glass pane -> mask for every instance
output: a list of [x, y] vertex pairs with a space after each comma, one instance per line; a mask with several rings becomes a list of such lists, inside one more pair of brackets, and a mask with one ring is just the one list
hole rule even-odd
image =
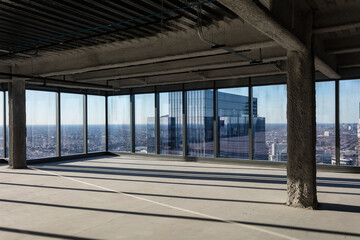
[[116, 151], [123, 152], [131, 152], [130, 145], [131, 141], [130, 120], [130, 95], [123, 95], [121, 96], [114, 96], [108, 97], [108, 129], [109, 151], [118, 152]]
[[195, 91], [187, 91], [187, 137], [188, 155], [191, 156], [212, 157], [214, 153], [214, 143], [213, 138], [214, 132], [213, 119], [214, 115], [213, 110], [213, 90], [199, 90]]
[[160, 154], [167, 154], [182, 155], [182, 147], [183, 143], [182, 138], [183, 137], [182, 130], [183, 132], [182, 123], [182, 92], [173, 92], [169, 93], [159, 93], [160, 113]]
[[249, 157], [249, 112], [248, 87], [240, 88], [219, 89], [217, 95], [218, 118], [219, 130], [219, 157], [237, 158], [248, 159]]
[[56, 157], [56, 143], [57, 139], [56, 122], [56, 101], [57, 97], [56, 93], [52, 92], [26, 90], [26, 122], [27, 128], [26, 147], [27, 151], [26, 152], [28, 160], [40, 158], [52, 157]]
[[61, 148], [61, 155], [68, 155], [79, 154], [84, 153], [84, 95], [76, 94], [61, 93]]
[[106, 128], [105, 124], [106, 120], [105, 101], [105, 97], [101, 96], [88, 95], [87, 100], [88, 110], [87, 108], [88, 126], [88, 152], [102, 152], [106, 151]]
[[6, 154], [5, 158], [9, 158], [9, 110], [8, 97], [8, 93], [6, 90], [5, 95], [5, 100], [6, 116], [6, 121], [5, 125], [6, 129]]
[[0, 91], [0, 158], [4, 158], [4, 149], [5, 145], [4, 140], [4, 92], [2, 91]]
[[347, 165], [360, 166], [360, 80], [348, 80], [344, 81], [340, 81], [340, 144], [340, 165]]
[[155, 94], [140, 94], [135, 96], [135, 152], [146, 153], [155, 153]]
[[316, 156], [316, 160], [318, 164], [336, 164], [335, 155], [335, 148], [336, 150], [335, 141], [335, 82], [334, 81], [330, 82], [320, 82], [316, 83], [316, 118], [317, 126], [316, 124], [317, 135]]
[[286, 118], [287, 96], [286, 85], [275, 85], [271, 86], [265, 86], [253, 87], [253, 141], [254, 160], [285, 161], [287, 160], [287, 122]]

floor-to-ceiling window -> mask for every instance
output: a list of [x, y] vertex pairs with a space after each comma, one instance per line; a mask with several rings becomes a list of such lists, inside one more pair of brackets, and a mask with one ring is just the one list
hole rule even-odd
[[135, 152], [142, 153], [155, 153], [155, 94], [139, 94], [135, 95]]
[[252, 119], [253, 131], [253, 158], [256, 160], [285, 161], [287, 160], [287, 125], [286, 114], [287, 98], [286, 85], [273, 85], [269, 86], [259, 86], [253, 87], [253, 102]]
[[219, 157], [249, 159], [249, 112], [248, 87], [243, 87], [241, 88], [233, 88], [217, 89], [217, 111], [218, 115], [219, 137]]
[[6, 151], [5, 158], [9, 158], [9, 112], [8, 95], [8, 91], [6, 91], [5, 94], [5, 100], [6, 116], [5, 127], [6, 137], [6, 141], [5, 145]]
[[61, 93], [61, 108], [60, 106], [61, 114], [61, 155], [68, 155], [81, 154], [85, 152], [84, 145], [84, 95], [80, 94]]
[[88, 124], [87, 128], [88, 142], [88, 152], [102, 152], [106, 151], [106, 120], [105, 97], [103, 96], [87, 95], [87, 120]]
[[214, 115], [213, 90], [196, 90], [194, 91], [188, 91], [186, 99], [187, 103], [187, 138], [188, 154], [189, 156], [212, 157], [214, 154]]
[[130, 118], [131, 120], [130, 113], [130, 95], [122, 95], [120, 96], [114, 96], [108, 97], [108, 131], [109, 151], [117, 152], [131, 152], [131, 127]]
[[56, 123], [56, 113], [57, 93], [52, 92], [28, 90], [26, 92], [26, 128], [27, 126], [26, 144], [27, 150], [26, 149], [27, 160], [50, 157], [55, 157], [57, 152], [56, 151], [57, 136]]
[[317, 121], [316, 130], [317, 134], [316, 155], [316, 160], [318, 164], [336, 164], [335, 154], [336, 150], [335, 143], [335, 104], [335, 81], [330, 81], [328, 82], [316, 82], [316, 123]]
[[2, 91], [0, 91], [0, 158], [4, 158], [5, 156], [5, 150], [4, 127], [5, 127], [4, 122], [4, 106], [5, 108], [4, 101], [4, 92]]
[[344, 81], [340, 81], [339, 85], [340, 109], [340, 165], [347, 165], [360, 166], [360, 80], [348, 80]]
[[182, 96], [182, 92], [168, 92], [159, 94], [160, 120], [160, 154], [182, 155], [183, 143], [182, 113], [182, 103], [183, 99]]

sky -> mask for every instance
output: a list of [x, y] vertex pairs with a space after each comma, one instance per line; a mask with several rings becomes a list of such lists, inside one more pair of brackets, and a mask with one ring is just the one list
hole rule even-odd
[[108, 98], [108, 102], [109, 116], [108, 121], [109, 119], [109, 124], [130, 124], [130, 96], [128, 95], [123, 95], [121, 96], [112, 96]]
[[[56, 93], [50, 92], [27, 90], [26, 93], [26, 109], [27, 125], [56, 125]], [[83, 109], [84, 101], [84, 95], [78, 94], [61, 93], [61, 123], [64, 125], [80, 125], [84, 123], [84, 113]], [[105, 124], [105, 97], [99, 96], [88, 95], [88, 124]]]
[[137, 94], [139, 95], [135, 95], [135, 124], [146, 124], [147, 122], [147, 118], [150, 117], [155, 117], [155, 95], [153, 94]]
[[266, 124], [270, 123], [283, 124], [287, 123], [286, 119], [286, 115], [287, 97], [286, 85], [272, 85], [270, 86], [265, 86], [253, 87], [253, 98], [257, 98], [258, 116], [265, 117]]

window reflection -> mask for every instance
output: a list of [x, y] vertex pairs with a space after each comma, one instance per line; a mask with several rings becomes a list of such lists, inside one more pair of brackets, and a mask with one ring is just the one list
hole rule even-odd
[[316, 121], [317, 123], [316, 128], [317, 134], [316, 157], [316, 162], [319, 164], [336, 164], [335, 155], [335, 104], [335, 82], [320, 82], [316, 83]]
[[117, 152], [130, 152], [131, 135], [130, 126], [130, 95], [123, 95], [121, 96], [114, 96], [108, 97], [108, 131], [109, 151]]
[[253, 115], [252, 120], [253, 130], [253, 143], [254, 159], [257, 160], [282, 161], [287, 161], [287, 125], [286, 114], [287, 98], [286, 85], [273, 85], [271, 86], [263, 86], [253, 87]]
[[182, 153], [183, 138], [182, 119], [182, 92], [172, 92], [168, 93], [159, 93], [160, 111], [160, 154], [166, 154], [181, 155]]
[[84, 149], [84, 95], [77, 94], [61, 93], [61, 155], [67, 155], [80, 154], [85, 152]]
[[188, 155], [191, 156], [212, 157], [214, 153], [214, 131], [213, 116], [214, 118], [213, 90], [199, 90], [195, 91], [187, 91], [187, 135]]
[[360, 80], [347, 80], [345, 81], [340, 81], [339, 85], [340, 97], [340, 165], [347, 165], [360, 166], [360, 90]]
[[105, 111], [105, 97], [101, 96], [88, 95], [87, 100], [88, 110], [87, 108], [88, 120], [88, 134], [87, 132], [88, 138], [88, 152], [102, 152], [106, 150], [106, 133], [105, 120], [106, 122], [105, 116], [106, 112]]
[[139, 94], [135, 96], [135, 152], [144, 153], [155, 153], [155, 94]]
[[219, 157], [240, 158], [245, 159], [249, 159], [249, 111], [248, 88], [244, 87], [245, 88], [239, 88], [219, 89], [217, 95], [218, 118], [219, 130]]
[[49, 157], [56, 157], [56, 143], [57, 139], [56, 122], [56, 101], [57, 95], [53, 92], [26, 90], [26, 118], [27, 132], [26, 143], [27, 149], [26, 154], [28, 160], [33, 159]]

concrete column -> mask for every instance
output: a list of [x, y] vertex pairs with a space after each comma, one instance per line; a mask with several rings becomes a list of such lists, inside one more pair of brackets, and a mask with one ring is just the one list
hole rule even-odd
[[314, 58], [311, 40], [311, 27], [307, 34], [307, 49], [303, 51], [288, 51], [287, 58], [287, 73], [288, 77], [287, 88], [287, 95], [288, 99], [287, 110], [288, 130], [287, 185], [288, 196], [286, 204], [289, 206], [314, 209], [318, 206], [316, 190], [316, 161], [315, 157], [316, 145], [316, 112], [315, 99]]
[[14, 79], [9, 85], [9, 96], [8, 100], [9, 108], [9, 167], [14, 169], [27, 168], [26, 157], [26, 114], [25, 107], [26, 109], [25, 100], [25, 80]]

